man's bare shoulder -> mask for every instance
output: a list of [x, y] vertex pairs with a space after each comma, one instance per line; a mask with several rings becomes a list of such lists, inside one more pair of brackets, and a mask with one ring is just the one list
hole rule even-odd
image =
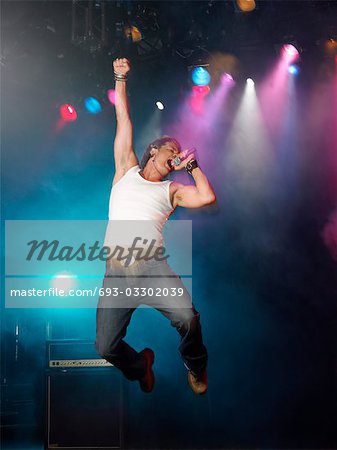
[[170, 188], [170, 193], [173, 194], [179, 189], [183, 187], [184, 187], [184, 185], [180, 183], [173, 181], [172, 183], [171, 181]]

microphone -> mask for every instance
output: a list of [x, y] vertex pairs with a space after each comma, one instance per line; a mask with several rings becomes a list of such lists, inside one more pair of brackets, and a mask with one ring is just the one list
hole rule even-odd
[[182, 152], [182, 156], [177, 156], [173, 159], [168, 161], [169, 164], [171, 168], [178, 166], [186, 159], [192, 154], [194, 154], [196, 158], [196, 153], [197, 151], [195, 147], [192, 147]]

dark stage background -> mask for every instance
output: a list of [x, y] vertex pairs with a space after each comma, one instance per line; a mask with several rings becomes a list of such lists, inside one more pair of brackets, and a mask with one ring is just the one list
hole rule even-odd
[[[238, 11], [233, 2], [106, 2], [106, 42], [100, 47], [95, 39], [83, 42], [71, 38], [72, 3], [48, 1], [1, 2], [2, 17], [1, 74], [2, 220], [50, 220], [107, 220], [109, 194], [114, 170], [112, 147], [115, 131], [114, 111], [105, 94], [112, 87], [111, 60], [124, 54], [132, 60], [132, 73], [128, 82], [137, 154], [140, 158], [146, 144], [162, 134], [173, 133], [186, 145], [193, 144], [198, 148], [200, 162], [217, 193], [217, 204], [201, 210], [177, 210], [171, 220], [193, 219], [193, 300], [201, 315], [205, 342], [209, 352], [209, 392], [202, 398], [195, 397], [187, 385], [186, 372], [177, 353], [179, 338], [164, 317], [152, 309], [137, 310], [129, 327], [128, 340], [138, 350], [149, 345], [156, 353], [156, 387], [153, 395], [142, 395], [137, 384], [128, 384], [128, 448], [297, 448], [336, 449], [336, 408], [337, 188], [337, 100], [336, 61], [325, 53], [324, 43], [331, 35], [337, 36], [337, 3], [332, 1], [310, 2], [257, 1], [257, 8], [247, 15]], [[2, 426], [3, 448], [43, 448], [43, 387], [46, 339], [95, 339], [95, 309], [6, 309], [2, 302]], [[254, 77], [261, 108], [273, 101], [273, 94], [263, 98], [262, 91], [278, 57], [278, 46], [289, 39], [296, 40], [302, 48], [300, 72], [294, 83], [294, 101], [280, 114], [277, 131], [254, 106], [248, 119], [239, 119], [247, 76]], [[206, 62], [224, 71], [231, 69], [236, 83], [213, 117], [184, 113], [190, 86], [188, 66]], [[135, 19], [150, 44], [129, 42], [122, 33], [124, 23]], [[78, 120], [60, 127], [58, 107], [63, 103], [72, 103], [78, 110]], [[89, 94], [99, 99], [104, 108], [99, 115], [89, 115], [81, 105]], [[218, 82], [215, 67], [210, 92], [216, 92]], [[164, 101], [165, 111], [156, 110], [155, 101]], [[101, 11], [102, 2], [93, 2], [97, 14]], [[179, 175], [182, 182], [189, 182], [187, 175]]]

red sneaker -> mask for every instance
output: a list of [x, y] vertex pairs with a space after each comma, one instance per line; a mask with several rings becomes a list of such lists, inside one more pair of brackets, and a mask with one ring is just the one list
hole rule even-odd
[[145, 375], [141, 378], [139, 380], [140, 387], [143, 392], [148, 393], [152, 392], [153, 388], [154, 388], [155, 378], [154, 373], [152, 369], [152, 366], [154, 362], [155, 357], [154, 353], [151, 349], [147, 348], [146, 348], [139, 353], [145, 358], [146, 362], [146, 370]]

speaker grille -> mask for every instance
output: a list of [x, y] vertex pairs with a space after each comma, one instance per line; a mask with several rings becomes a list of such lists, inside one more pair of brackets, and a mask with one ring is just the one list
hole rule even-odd
[[88, 369], [80, 369], [47, 374], [47, 448], [75, 448], [80, 449], [107, 448], [122, 448], [123, 414], [123, 393], [121, 376], [117, 369], [112, 368]]

